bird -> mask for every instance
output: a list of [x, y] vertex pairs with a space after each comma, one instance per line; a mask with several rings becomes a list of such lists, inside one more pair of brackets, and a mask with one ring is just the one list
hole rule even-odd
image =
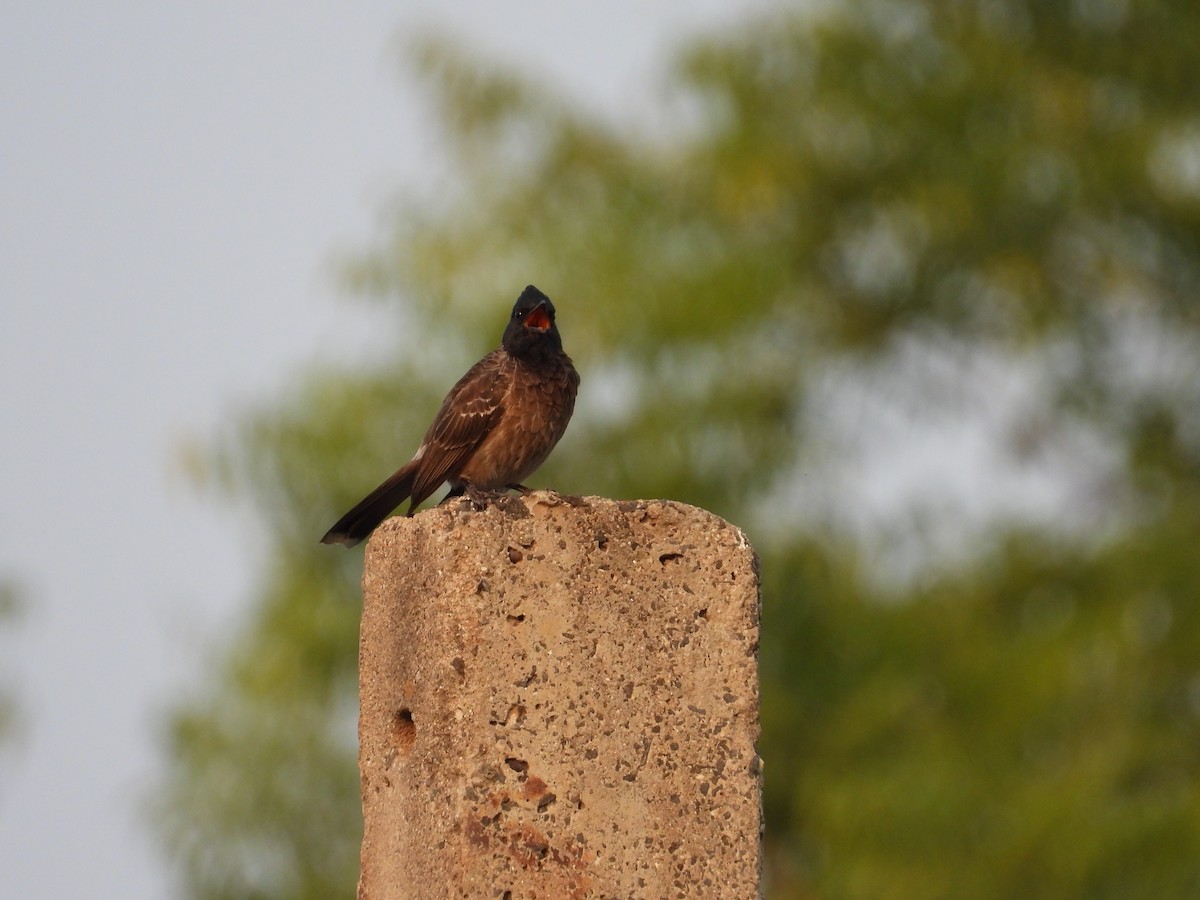
[[573, 413], [580, 377], [563, 348], [552, 301], [532, 284], [527, 286], [514, 304], [499, 347], [482, 358], [449, 390], [414, 456], [345, 514], [321, 539], [321, 543], [353, 547], [368, 535], [406, 499], [410, 499], [407, 517], [446, 481], [452, 486], [445, 499], [465, 494], [479, 500], [480, 493], [513, 489], [525, 494], [531, 490], [520, 483], [542, 465], [563, 435]]

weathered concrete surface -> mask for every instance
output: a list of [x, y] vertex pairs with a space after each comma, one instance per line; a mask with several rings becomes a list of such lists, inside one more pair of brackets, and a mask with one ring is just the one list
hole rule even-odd
[[753, 898], [760, 894], [761, 768], [754, 745], [759, 734], [757, 665], [759, 593], [756, 559], [742, 532], [701, 509], [664, 501], [618, 502], [540, 492], [474, 511], [466, 500], [382, 524], [371, 540], [366, 554], [360, 656], [360, 763], [365, 828], [359, 896], [376, 900], [396, 898]]

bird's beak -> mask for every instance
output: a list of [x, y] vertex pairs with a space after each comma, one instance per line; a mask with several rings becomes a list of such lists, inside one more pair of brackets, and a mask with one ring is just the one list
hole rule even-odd
[[546, 304], [542, 302], [526, 315], [524, 322], [525, 327], [540, 331], [547, 331], [551, 326], [551, 322], [549, 314], [546, 308]]

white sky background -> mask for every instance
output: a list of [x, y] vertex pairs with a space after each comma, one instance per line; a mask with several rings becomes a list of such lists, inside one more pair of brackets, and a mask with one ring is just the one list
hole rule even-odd
[[370, 323], [344, 297], [333, 273], [335, 253], [364, 243], [389, 190], [417, 183], [435, 168], [434, 143], [414, 85], [399, 76], [394, 37], [432, 23], [497, 57], [549, 78], [586, 104], [616, 115], [650, 108], [646, 87], [665, 71], [661, 52], [686, 32], [734, 20], [758, 4], [748, 0], [590, 0], [569, 4], [355, 0], [343, 3], [6, 2], [0, 5], [0, 575], [22, 585], [28, 611], [15, 628], [0, 625], [0, 684], [14, 684], [26, 716], [15, 746], [0, 750], [0, 898], [159, 898], [178, 894], [140, 812], [160, 761], [154, 741], [158, 713], [197, 673], [197, 638], [221, 634], [248, 598], [257, 544], [246, 520], [198, 499], [172, 467], [180, 440], [212, 430], [241, 402], [270, 396], [307, 358], [353, 353], [369, 339]]

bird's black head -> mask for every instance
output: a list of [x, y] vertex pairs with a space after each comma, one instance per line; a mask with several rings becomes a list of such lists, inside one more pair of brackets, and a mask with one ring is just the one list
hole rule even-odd
[[502, 342], [504, 349], [510, 354], [519, 358], [532, 358], [561, 351], [562, 347], [561, 338], [555, 323], [555, 309], [549, 298], [531, 285], [526, 287], [514, 305]]

